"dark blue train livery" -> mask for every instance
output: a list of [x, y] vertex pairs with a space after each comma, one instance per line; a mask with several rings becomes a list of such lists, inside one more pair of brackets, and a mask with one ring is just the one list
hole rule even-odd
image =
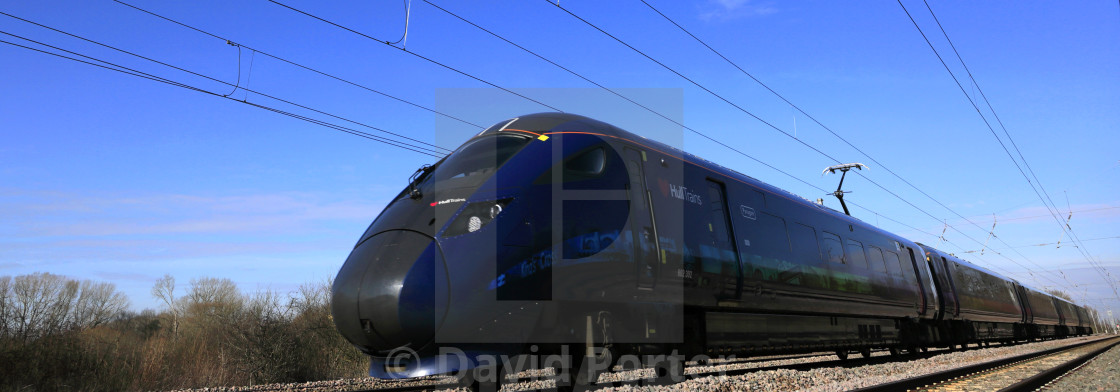
[[[834, 351], [843, 359], [852, 351], [868, 356], [873, 349], [906, 350], [1013, 342], [1092, 333], [1085, 309], [974, 265], [939, 250], [906, 239], [711, 162], [598, 121], [572, 114], [540, 113], [499, 122], [472, 138], [438, 163], [420, 169], [363, 234], [336, 277], [332, 292], [332, 315], [338, 331], [371, 358], [370, 375], [385, 378], [412, 377], [492, 365], [481, 360], [486, 355], [569, 354], [568, 367], [629, 354], [670, 354], [684, 357]], [[574, 376], [561, 384], [586, 384], [593, 374]], [[658, 372], [680, 372], [665, 362]]]

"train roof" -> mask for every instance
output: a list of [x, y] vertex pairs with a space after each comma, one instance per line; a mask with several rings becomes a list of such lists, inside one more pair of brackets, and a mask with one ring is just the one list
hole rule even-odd
[[[701, 164], [711, 170], [718, 171], [737, 176], [748, 180], [753, 184], [784, 195], [792, 197], [821, 209], [827, 210], [848, 217], [835, 209], [815, 203], [808, 199], [777, 187], [763, 182], [755, 178], [693, 154], [689, 153], [678, 148], [625, 130], [611, 124], [576, 114], [553, 112], [541, 112], [522, 116], [498, 122], [480, 133], [476, 137], [503, 131], [519, 131], [523, 128], [530, 128], [542, 134], [561, 132], [566, 130], [557, 128], [561, 126], [576, 123], [595, 129], [599, 134], [642, 145], [679, 157], [693, 163]], [[857, 220], [859, 218], [849, 217]]]
[[966, 260], [960, 258], [947, 252], [938, 249], [931, 246], [926, 245], [919, 242], [918, 245], [925, 249], [934, 251], [952, 258], [957, 262], [968, 266], [1005, 279], [1014, 281], [1018, 284], [1026, 289], [1044, 294], [1057, 300], [1070, 303], [1079, 307], [1076, 303], [1054, 295], [1030, 285], [1021, 282], [1004, 276], [982, 267], [976, 265]]
[[[919, 242], [917, 244], [924, 249], [934, 251], [949, 258], [953, 259], [953, 261], [959, 264], [965, 265], [969, 267], [1006, 280], [1015, 280], [984, 267], [978, 265], [953, 254]], [[1021, 282], [1015, 281], [1018, 284], [1033, 289], [1033, 288], [1027, 285], [1023, 285]]]
[[524, 115], [498, 122], [479, 133], [476, 137], [502, 132], [525, 132], [538, 136], [564, 132], [573, 132], [592, 133], [633, 143], [677, 157], [687, 162], [741, 181], [807, 207], [814, 208], [866, 229], [879, 232], [885, 235], [910, 242], [910, 240], [889, 232], [856, 218], [798, 195], [680, 149], [646, 137], [625, 130], [611, 124], [576, 114], [553, 112], [544, 112]]

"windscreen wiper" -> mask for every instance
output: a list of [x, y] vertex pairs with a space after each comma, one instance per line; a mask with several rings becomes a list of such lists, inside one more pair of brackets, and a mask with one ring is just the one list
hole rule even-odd
[[418, 183], [424, 180], [433, 170], [433, 166], [428, 164], [424, 164], [415, 172], [410, 176], [409, 183], [409, 189], [408, 196], [413, 199], [418, 199], [422, 197], [422, 194], [419, 189]]

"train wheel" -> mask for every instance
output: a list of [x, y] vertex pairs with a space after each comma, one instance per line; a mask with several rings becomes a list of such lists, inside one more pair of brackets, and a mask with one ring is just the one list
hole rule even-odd
[[859, 351], [863, 358], [870, 358], [871, 356], [871, 351], [869, 347], [863, 347]]
[[837, 350], [836, 353], [837, 357], [842, 361], [848, 359], [848, 351], [846, 350]]

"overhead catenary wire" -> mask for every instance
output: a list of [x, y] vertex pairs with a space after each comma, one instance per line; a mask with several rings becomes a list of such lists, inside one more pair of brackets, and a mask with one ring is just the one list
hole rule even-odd
[[510, 40], [464, 18], [427, 0], [423, 0], [428, 4], [464, 22], [528, 53], [565, 71], [639, 107], [651, 113], [719, 145], [792, 178], [809, 186], [824, 191], [823, 189], [791, 174], [745, 153], [710, 136], [636, 101], [620, 93], [555, 62], [536, 53]]
[[[1068, 209], [1064, 212], [1071, 213], [1081, 213], [1101, 211], [1106, 211], [1111, 210], [1120, 209], [1120, 206], [1107, 206], [1109, 207], [1092, 208], [1088, 209], [1076, 210], [1070, 210]], [[1028, 220], [1032, 219], [1049, 217], [1049, 215], [1029, 215], [1031, 216], [1010, 217], [1012, 218], [1004, 217], [1000, 217], [999, 219], [1004, 222], [1009, 221], [1024, 220]], [[978, 215], [973, 217], [983, 217]]]
[[[721, 146], [755, 161], [800, 182], [823, 192], [826, 190], [769, 164], [741, 151], [706, 134], [688, 126], [633, 100], [620, 93], [582, 75], [512, 41], [444, 8], [437, 5], [428, 0], [423, 0], [428, 4], [470, 25], [561, 69], [577, 77], [613, 94], [675, 124]], [[915, 230], [921, 230], [888, 217], [882, 217]], [[862, 206], [860, 207], [878, 216], [882, 215]]]
[[[660, 116], [693, 131], [709, 140], [792, 178], [809, 186], [824, 192], [824, 189], [786, 172], [715, 139], [663, 115]], [[437, 6], [442, 10], [452, 15], [509, 43], [575, 75], [580, 78], [592, 83], [651, 111], [648, 107], [639, 104], [595, 82], [533, 52], [471, 22]], [[353, 29], [274, 0], [268, 0], [271, 2], [317, 20], [352, 33], [377, 42], [383, 42], [369, 35]], [[442, 63], [438, 63], [411, 51], [403, 50], [407, 53], [417, 56], [453, 71], [492, 86], [496, 87], [530, 101], [561, 111], [562, 110], [505, 89], [491, 82], [484, 80]], [[903, 224], [911, 229], [920, 230], [912, 226]], [[891, 221], [901, 224], [898, 220], [890, 219]], [[436, 6], [429, 1], [424, 1], [429, 4]], [[866, 210], [874, 212], [867, 208], [860, 206]]]
[[[894, 222], [898, 222], [893, 220], [892, 220]], [[772, 168], [773, 168], [773, 167], [772, 166]], [[781, 170], [780, 169], [780, 171], [781, 171]], [[878, 214], [877, 213], [877, 215], [878, 215]], [[881, 216], [881, 215], [880, 214], [880, 216]], [[913, 227], [912, 226], [912, 228], [913, 228]], [[955, 228], [954, 229], [955, 231]], [[963, 233], [962, 232], [962, 234], [963, 234]]]
[[[678, 123], [676, 124], [691, 130], [713, 142], [732, 150], [759, 163], [790, 177], [807, 185], [815, 188], [823, 192], [824, 189], [812, 184], [778, 168], [742, 152], [713, 138], [688, 127], [682, 124]], [[224, 38], [186, 24], [123, 2], [119, 0], [114, 0], [120, 3], [157, 17], [219, 39], [224, 39]], [[283, 4], [273, 1], [273, 2], [293, 10], [327, 23], [375, 41], [382, 42], [372, 37], [354, 30], [315, 16], [287, 6]], [[480, 81], [486, 84], [497, 87], [495, 84], [464, 73], [441, 63], [439, 65], [449, 68], [454, 71]], [[532, 99], [515, 93], [513, 94], [530, 101], [540, 103]], [[660, 116], [676, 123], [676, 121], [659, 113], [656, 113]], [[651, 111], [649, 108], [627, 98], [630, 101]], [[606, 89], [606, 88], [588, 79], [584, 78], [586, 80]], [[279, 59], [278, 57], [262, 52], [262, 54]], [[916, 230], [920, 230], [907, 224], [906, 226]], [[414, 52], [406, 51], [411, 54], [416, 55]], [[282, 62], [287, 60], [280, 59]], [[550, 105], [544, 105], [551, 108]], [[554, 108], [555, 110], [560, 111], [559, 109]], [[902, 223], [892, 219], [895, 222]], [[507, 42], [513, 43], [507, 40]], [[528, 50], [521, 47], [524, 50]]]
[[[933, 10], [927, 0], [922, 0], [957, 58], [991, 113], [1023, 163], [1046, 199], [1043, 203], [1045, 207], [1048, 200], [1049, 202], [1048, 208], [1052, 214], [1056, 215], [1055, 211], [1059, 209], [1034, 171], [1032, 167], [1019, 148], [1007, 128], [998, 115], [990, 101], [980, 86], [950, 37]], [[1078, 247], [1082, 247], [1081, 241], [1067, 221], [1065, 225], [1064, 233], [1068, 230], [1071, 240], [1078, 244]], [[1108, 272], [1102, 267], [1099, 267], [1099, 261], [1097, 261], [1099, 271], [1103, 273], [1102, 277], [1107, 281], [1111, 281], [1108, 276]], [[1085, 255], [1089, 258], [1092, 264], [1092, 254], [1086, 249], [1082, 249]], [[1116, 291], [1115, 286], [1112, 286], [1115, 295]], [[1026, 179], [1030, 184], [1030, 178]], [[1116, 298], [1120, 300], [1120, 295]]]
[[[1013, 248], [1019, 248], [1038, 247], [1054, 245], [1058, 244], [1060, 242], [1054, 242], [1050, 243], [1045, 243], [1025, 245], [1014, 246]], [[1106, 237], [1091, 238], [1082, 241], [1095, 241], [1113, 239], [1120, 239], [1120, 236], [1110, 236]], [[980, 251], [978, 250], [969, 250], [971, 251], [960, 252], [963, 253], [975, 253]]]
[[[943, 208], [979, 229], [984, 230], [978, 224], [965, 217], [911, 182], [851, 142], [779, 93], [752, 74], [697, 36], [645, 0], [639, 0], [657, 14], [742, 73], [800, 113], [861, 154], [889, 173]], [[1020, 257], [1032, 264], [1041, 268], [1037, 263], [1016, 251]], [[989, 232], [989, 238], [995, 236], [997, 240], [1008, 246], [1001, 238]], [[879, 185], [863, 174], [856, 172], [862, 177]], [[782, 132], [800, 141], [796, 136]], [[885, 191], [892, 192], [880, 186]]]
[[[22, 18], [0, 11], [0, 14], [43, 28], [97, 45], [123, 53], [148, 61], [200, 77], [222, 84], [232, 86], [234, 85], [222, 80], [147, 57], [109, 45]], [[450, 150], [396, 133], [343, 117], [332, 114], [268, 94], [243, 87], [245, 91], [249, 92], [308, 110], [380, 132], [448, 151]], [[428, 151], [439, 156], [447, 153], [431, 148], [400, 141], [395, 142], [409, 145], [415, 148]], [[388, 140], [393, 140], [372, 134], [371, 136]]]
[[1093, 259], [1091, 255], [1080, 242], [1072, 231], [1067, 231], [1066, 227], [1062, 224], [1060, 219], [1051, 206], [1035, 186], [1018, 161], [1014, 158], [1004, 142], [998, 135], [993, 127], [974, 100], [968, 93], [946, 62], [905, 6], [901, 0], [897, 0], [897, 2], [948, 73], [982, 120], [987, 128], [1023, 177], [1063, 232], [1065, 232], [1080, 245], [1077, 249], [1089, 263], [1097, 269], [1101, 278], [1109, 282], [1112, 289], [1118, 300], [1120, 300], [1120, 294], [1109, 277], [1109, 272]]
[[[736, 109], [761, 122], [765, 125], [825, 157], [835, 162], [840, 163], [838, 159], [813, 146], [737, 104], [656, 59], [571, 11], [557, 4], [545, 1], [550, 5], [564, 12], [642, 56], [706, 92]], [[861, 176], [880, 189], [935, 220], [941, 221], [941, 219], [923, 209], [867, 176]], [[1030, 272], [1031, 269], [999, 252], [995, 253]], [[975, 242], [980, 242], [953, 226], [953, 230]]]
[[[425, 0], [426, 3], [478, 29], [538, 58], [575, 76], [632, 103], [679, 126], [683, 128], [699, 135], [720, 145], [738, 153], [755, 161], [761, 163], [786, 175], [819, 190], [824, 191], [824, 190], [801, 179], [791, 175], [755, 158], [736, 149], [705, 134], [672, 119], [636, 102], [631, 99], [588, 78], [574, 71], [536, 53], [512, 41], [469, 20], [433, 3], [429, 0]], [[712, 92], [676, 71], [666, 66], [658, 61], [616, 38], [596, 26], [590, 25], [600, 31], [623, 44], [638, 52], [647, 58], [655, 62], [685, 79], [710, 92]], [[880, 188], [933, 218], [938, 219], [930, 214], [874, 181], [869, 179], [873, 183]], [[762, 120], [745, 109], [739, 108], [745, 112], [762, 121], [773, 128], [789, 136], [789, 134], [778, 128]], [[1012, 262], [1029, 271], [1029, 268], [998, 252], [996, 253]], [[837, 160], [826, 154], [799, 140], [798, 141], [815, 150], [825, 156], [837, 162]], [[978, 240], [970, 237], [958, 229], [954, 227], [954, 230], [979, 244]], [[1020, 256], [1037, 266], [1037, 264], [1027, 258], [1020, 253]], [[869, 210], [877, 216], [882, 216], [882, 215]], [[889, 219], [894, 222], [899, 223], [897, 220]], [[583, 19], [573, 14], [578, 19]], [[906, 225], [905, 226], [912, 228], [912, 226]], [[787, 103], [793, 104], [787, 100]], [[584, 20], [584, 22], [590, 24]]]
[[530, 101], [558, 112], [563, 112], [563, 110], [516, 92], [509, 89], [495, 84], [478, 77], [442, 63], [413, 51], [408, 50], [402, 47], [397, 47], [368, 35], [304, 11], [285, 4], [275, 0], [267, 0], [273, 3], [293, 11], [364, 37], [397, 49], [404, 52], [467, 77], [504, 91]]
[[[33, 48], [8, 41], [3, 42], [14, 46], [96, 66], [147, 79], [223, 98], [280, 113], [279, 109], [273, 109], [262, 105], [244, 101], [198, 87], [141, 71], [105, 60], [99, 59], [4, 31], [0, 33], [42, 46], [89, 59], [104, 64], [99, 64], [40, 49]], [[331, 128], [337, 130], [404, 149], [438, 158], [443, 156], [432, 150], [405, 142], [391, 139], [346, 127], [331, 124]], [[234, 84], [223, 81], [155, 60], [83, 37], [29, 21], [26, 22], [115, 50], [185, 72], [230, 86]], [[256, 91], [246, 90], [262, 96], [292, 105], [385, 132], [384, 130], [298, 104]], [[322, 125], [330, 124], [316, 119]], [[301, 120], [308, 121], [309, 117], [304, 116]], [[1, 12], [0, 14], [12, 17], [14, 16]]]
[[[974, 109], [980, 116], [985, 125], [1023, 177], [1026, 179], [1032, 190], [1043, 204], [1048, 210], [1057, 223], [1061, 226], [1060, 220], [1032, 182], [1023, 170], [1018, 161], [1014, 159], [1003, 140], [998, 135], [987, 118], [976, 103], [964, 88], [960, 81], [953, 72], [905, 6], [900, 0], [896, 0], [935, 55], [954, 81], [960, 90], [966, 97]], [[1092, 259], [1086, 255], [1086, 257], [1092, 264]]]
[[[409, 105], [480, 129], [484, 129], [484, 126], [467, 121], [460, 118], [395, 96], [367, 86], [311, 67], [261, 50], [257, 48], [246, 45], [243, 42], [238, 44], [242, 46], [268, 57], [297, 67], [362, 89]], [[163, 20], [214, 38], [225, 41], [229, 41], [229, 39], [148, 10], [119, 0], [114, 0], [115, 2]], [[450, 149], [432, 145], [443, 150], [451, 151]]]
[[[263, 109], [267, 110], [271, 110], [270, 108], [266, 107], [261, 107]], [[903, 223], [890, 219], [893, 221], [897, 223], [901, 224]], [[256, 106], [255, 104], [245, 102], [248, 104]], [[318, 120], [311, 119], [310, 120], [311, 121], [316, 121]], [[290, 114], [287, 114], [282, 113], [280, 114], [288, 115]], [[913, 229], [918, 230], [918, 229], [911, 227]], [[240, 82], [240, 75], [238, 79]], [[876, 213], [877, 216], [881, 216], [880, 215]], [[133, 75], [136, 76], [142, 76], [140, 75]], [[309, 120], [304, 120], [305, 121], [309, 121]], [[5, 43], [9, 43], [7, 42], [5, 41]], [[176, 84], [171, 84], [173, 85], [175, 85]], [[248, 93], [248, 91], [245, 92]], [[239, 69], [240, 71], [240, 66]], [[163, 82], [166, 83], [168, 82]], [[323, 125], [326, 126], [328, 125]], [[168, 83], [170, 84], [172, 83]], [[180, 87], [182, 87], [181, 85]], [[203, 92], [205, 92], [204, 90]], [[208, 91], [207, 93], [209, 93]], [[261, 106], [257, 106], [259, 107]], [[297, 114], [296, 116], [298, 116]], [[869, 209], [868, 211], [870, 211]], [[927, 234], [929, 234], [928, 232]], [[236, 89], [236, 86], [235, 87]]]
[[[815, 189], [826, 192], [826, 190], [804, 180], [774, 166], [758, 159], [712, 137], [695, 130], [652, 110], [601, 85], [533, 52], [471, 22], [463, 18], [458, 18], [505, 41], [577, 76], [615, 94], [689, 130], [715, 143], [767, 167], [779, 172]], [[269, 1], [317, 20], [377, 42], [382, 42], [373, 37], [342, 25], [287, 5], [274, 0]], [[435, 62], [414, 52], [404, 50], [404, 51], [471, 78], [511, 93], [529, 101], [540, 104], [558, 111], [562, 110], [502, 88], [493, 83], [479, 78], [444, 64]], [[887, 219], [915, 230], [921, 230], [890, 218]], [[884, 216], [856, 203], [851, 203], [877, 215]], [[454, 16], [459, 17], [443, 8], [437, 7]], [[429, 1], [425, 0], [427, 4], [436, 5]], [[963, 236], [972, 239], [962, 232]]]
[[[561, 69], [575, 76], [615, 95], [656, 115], [706, 139], [752, 160], [758, 163], [822, 192], [826, 192], [826, 190], [776, 167], [714, 138], [635, 101], [632, 99], [551, 60], [477, 24], [427, 0], [423, 0], [428, 4], [470, 25], [495, 37]], [[898, 224], [920, 232], [925, 232], [920, 229], [880, 214], [856, 203], [852, 204]]]
[[[382, 42], [373, 37], [361, 32], [326, 19], [281, 3], [275, 0], [268, 0], [271, 2], [297, 12], [317, 20], [358, 35], [377, 42]], [[703, 89], [713, 94], [716, 94], [681, 74], [645, 54], [622, 41], [612, 36], [608, 33], [584, 20], [584, 22], [588, 24], [634, 50], [640, 53], [644, 56], [670, 70]], [[868, 179], [871, 182], [880, 188], [902, 201], [921, 211], [932, 218], [940, 220], [931, 214], [886, 188], [872, 180]], [[778, 131], [792, 137], [788, 133], [758, 117], [746, 110], [725, 99], [723, 100], [738, 108], [744, 112], [761, 121]], [[486, 81], [449, 66], [441, 63], [436, 63], [458, 73], [463, 74], [492, 86], [497, 86], [496, 84]], [[1029, 271], [1031, 269], [999, 252], [994, 252], [997, 254], [1011, 262]], [[839, 162], [838, 160], [802, 141], [798, 140], [801, 143], [834, 161]], [[716, 141], [717, 143], [749, 158], [756, 161], [760, 161], [738, 150], [731, 147], [724, 143]], [[980, 244], [979, 241], [954, 227], [954, 231], [971, 240]], [[539, 104], [542, 103], [519, 94], [514, 94], [523, 98]], [[815, 188], [820, 189], [820, 188], [810, 184], [807, 182], [795, 177], [794, 178]], [[788, 175], [788, 174], [768, 164], [765, 165]], [[565, 10], [567, 12], [578, 19], [583, 20], [569, 11]], [[514, 44], [516, 46], [523, 50], [529, 51], [522, 46]], [[404, 51], [412, 54], [427, 59], [415, 53], [408, 51]], [[555, 65], [560, 66], [554, 62], [543, 59]], [[512, 44], [513, 44], [511, 41], [502, 39]], [[715, 140], [709, 137], [707, 138], [710, 140]], [[541, 56], [531, 53], [539, 57]], [[482, 28], [476, 25], [474, 26]], [[564, 69], [570, 72], [570, 70]]]
[[239, 100], [197, 87], [134, 69], [110, 62], [56, 47], [5, 32], [0, 31], [1, 33], [68, 53], [87, 58], [105, 64], [99, 64], [60, 54], [26, 46], [0, 39], [0, 43], [4, 43], [21, 48], [30, 50], [122, 73], [198, 92], [264, 109], [312, 123], [403, 149], [438, 158], [439, 156], [426, 151], [418, 150], [407, 144], [403, 144], [367, 133], [342, 126], [296, 114], [256, 103]]
[[[952, 40], [932, 9], [927, 0], [923, 0], [926, 7], [959, 61], [962, 67], [966, 72], [973, 85], [977, 90], [998, 124], [1028, 171], [1054, 210], [1058, 209], [1056, 205], [1034, 171], [1029, 162], [1024, 156], [996, 111], [965, 62]], [[1067, 225], [1067, 227], [1072, 234], [1072, 228]], [[1043, 201], [1044, 206], [1047, 203]]]

